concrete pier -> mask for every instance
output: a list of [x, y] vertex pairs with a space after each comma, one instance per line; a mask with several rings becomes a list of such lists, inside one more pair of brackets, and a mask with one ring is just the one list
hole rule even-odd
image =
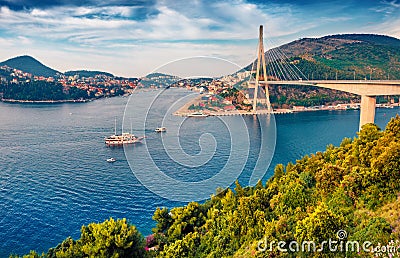
[[370, 96], [362, 95], [361, 98], [360, 118], [359, 128], [361, 131], [361, 127], [366, 124], [369, 123], [374, 123], [375, 114], [376, 102], [376, 97], [374, 96]]

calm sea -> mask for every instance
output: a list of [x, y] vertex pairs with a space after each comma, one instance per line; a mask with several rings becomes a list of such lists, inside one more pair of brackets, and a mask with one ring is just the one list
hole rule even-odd
[[[85, 103], [67, 104], [0, 104], [0, 257], [7, 257], [10, 253], [23, 254], [33, 250], [41, 252], [55, 246], [67, 237], [79, 238], [81, 226], [93, 222], [101, 222], [111, 217], [118, 218], [124, 217], [137, 226], [144, 235], [150, 234], [154, 223], [151, 218], [156, 207], [171, 207], [184, 205], [183, 202], [172, 201], [158, 196], [150, 191], [136, 178], [127, 161], [123, 148], [108, 148], [104, 146], [103, 138], [113, 133], [116, 117], [119, 131], [128, 98], [118, 97]], [[183, 181], [196, 181], [209, 178], [218, 172], [221, 164], [225, 164], [229, 158], [229, 129], [224, 122], [215, 117], [187, 120], [180, 125], [179, 140], [182, 147], [188, 155], [195, 155], [202, 151], [199, 137], [204, 133], [209, 133], [215, 138], [216, 150], [213, 158], [198, 168], [186, 168], [181, 164], [169, 164], [167, 152], [163, 151], [161, 142], [178, 136], [169, 130], [162, 136], [152, 131], [160, 124], [160, 117], [157, 117], [157, 108], [152, 108], [153, 116], [149, 116], [145, 126], [146, 144], [131, 146], [132, 155], [139, 153], [130, 162], [135, 169], [143, 165], [140, 154], [146, 148], [157, 166], [165, 168], [173, 178]], [[264, 181], [271, 175], [274, 166], [279, 163], [293, 162], [307, 154], [323, 151], [328, 144], [338, 145], [344, 137], [354, 137], [358, 129], [359, 111], [325, 111], [279, 115], [275, 116], [277, 137], [275, 150], [270, 167], [264, 177]], [[261, 125], [251, 116], [245, 116], [244, 121], [248, 129], [251, 149], [239, 182], [248, 182], [249, 174], [256, 162]], [[376, 122], [382, 128], [400, 109], [377, 109]], [[140, 92], [140, 100], [135, 107], [134, 113], [139, 115], [146, 112], [143, 105], [153, 98], [157, 91]], [[176, 98], [187, 96], [189, 92], [173, 88], [168, 94]], [[135, 134], [143, 133], [137, 121], [133, 121], [132, 129]], [[171, 98], [160, 99], [161, 104], [170, 105]], [[129, 128], [129, 120], [135, 119], [126, 115], [124, 125]], [[111, 156], [118, 160], [111, 164], [105, 161]], [[227, 118], [234, 122], [237, 117]]]

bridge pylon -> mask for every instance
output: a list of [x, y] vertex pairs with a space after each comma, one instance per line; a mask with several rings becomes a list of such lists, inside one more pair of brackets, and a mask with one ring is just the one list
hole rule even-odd
[[259, 87], [264, 88], [265, 94], [265, 103], [267, 107], [268, 112], [272, 112], [272, 110], [269, 97], [268, 82], [267, 71], [266, 67], [265, 54], [263, 40], [263, 25], [260, 25], [259, 30], [259, 38], [258, 47], [257, 62], [256, 71], [254, 92], [253, 103], [253, 112], [257, 112], [257, 103], [259, 103], [258, 97]]

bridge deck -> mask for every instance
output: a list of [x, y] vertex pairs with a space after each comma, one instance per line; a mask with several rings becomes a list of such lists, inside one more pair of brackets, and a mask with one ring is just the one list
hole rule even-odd
[[259, 84], [284, 85], [314, 86], [319, 87], [337, 90], [343, 91], [359, 95], [371, 96], [388, 95], [400, 95], [400, 80], [299, 80], [297, 81], [260, 81]]

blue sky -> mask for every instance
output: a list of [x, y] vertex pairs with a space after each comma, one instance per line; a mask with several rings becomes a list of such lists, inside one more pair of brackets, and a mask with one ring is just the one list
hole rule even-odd
[[382, 34], [400, 38], [400, 0], [366, 1], [347, 0], [335, 1], [286, 0], [282, 1], [228, 0], [219, 1], [203, 0], [190, 0], [186, 1], [172, 0], [129, 1], [111, 0], [106, 2], [95, 0], [47, 0], [43, 1], [25, 0], [0, 0], [0, 61], [19, 55], [31, 55], [48, 65], [60, 71], [80, 69], [100, 70], [123, 76], [144, 76], [165, 63], [182, 58], [196, 56], [208, 56], [222, 58], [243, 66], [251, 62], [255, 56], [259, 25], [264, 24], [267, 47], [275, 46], [305, 37], [316, 37], [340, 33], [367, 33]]

